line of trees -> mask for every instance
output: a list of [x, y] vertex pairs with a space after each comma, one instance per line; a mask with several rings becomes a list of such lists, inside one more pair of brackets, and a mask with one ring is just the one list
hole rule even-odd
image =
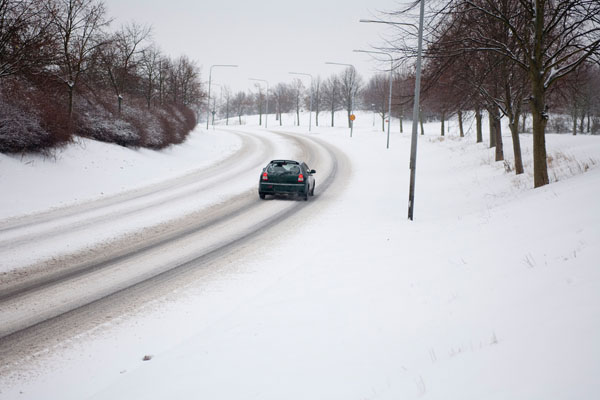
[[[278, 83], [269, 89], [269, 110], [266, 109], [266, 91], [263, 85], [257, 84], [249, 92], [239, 91], [234, 93], [226, 86], [221, 86], [221, 91], [216, 93], [211, 102], [210, 114], [217, 115], [228, 124], [231, 118], [238, 118], [238, 123], [242, 123], [242, 115], [259, 115], [259, 123], [262, 124], [263, 114], [275, 114], [276, 122], [283, 125], [282, 114], [294, 113], [294, 123], [300, 126], [300, 112], [309, 109], [311, 103], [310, 98], [311, 92], [310, 84], [300, 79], [295, 79], [289, 83]], [[319, 117], [324, 112], [330, 112], [329, 126], [335, 126], [335, 111], [345, 110], [347, 115], [346, 122], [350, 127], [350, 114], [353, 109], [362, 108], [363, 82], [362, 77], [352, 69], [348, 68], [337, 74], [333, 74], [326, 79], [316, 76], [312, 83], [312, 110], [315, 114], [315, 123], [317, 127], [321, 123]]]
[[183, 141], [196, 124], [196, 113], [204, 97], [201, 84], [199, 67], [187, 57], [172, 58], [162, 54], [152, 39], [151, 28], [134, 23], [127, 24], [114, 31], [109, 31], [109, 21], [103, 2], [98, 0], [0, 0], [0, 151], [15, 152], [38, 150], [69, 140], [75, 135], [84, 136], [125, 145], [158, 148]]
[[[496, 160], [504, 160], [500, 119], [504, 117], [508, 118], [512, 138], [515, 163], [514, 169], [517, 174], [524, 172], [519, 140], [520, 120], [531, 116], [533, 143], [534, 187], [549, 184], [545, 135], [551, 112], [572, 114], [573, 132], [598, 129], [599, 104], [592, 94], [593, 87], [599, 87], [600, 43], [600, 2], [596, 0], [453, 0], [441, 2], [429, 2], [431, 9], [426, 17], [428, 30], [425, 35], [428, 46], [425, 54], [424, 79], [425, 94], [423, 106], [437, 113], [442, 121], [451, 113], [456, 113], [461, 121], [461, 110], [475, 110], [478, 129], [477, 140], [481, 141], [481, 110], [487, 111], [490, 123], [490, 146], [496, 147]], [[405, 39], [415, 35], [414, 31], [402, 28], [402, 35], [391, 40], [387, 51], [393, 51], [405, 57], [414, 57], [414, 48]], [[389, 16], [406, 16], [406, 9]]]

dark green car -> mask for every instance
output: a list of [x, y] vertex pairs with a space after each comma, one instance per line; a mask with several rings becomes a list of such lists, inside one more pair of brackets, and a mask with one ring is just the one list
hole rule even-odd
[[309, 168], [306, 163], [290, 160], [273, 160], [263, 169], [259, 181], [259, 186], [258, 191], [260, 199], [265, 199], [266, 195], [292, 195], [301, 196], [306, 201], [308, 197], [314, 195], [315, 181], [313, 174], [317, 172]]

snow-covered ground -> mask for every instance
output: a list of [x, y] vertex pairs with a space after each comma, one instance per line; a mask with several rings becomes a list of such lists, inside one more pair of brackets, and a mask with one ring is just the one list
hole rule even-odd
[[[360, 114], [352, 139], [347, 128], [316, 128], [307, 134], [307, 120], [300, 128], [268, 121], [271, 129], [313, 136], [341, 148], [352, 162], [349, 185], [317, 195], [308, 211], [294, 216], [270, 238], [262, 238], [220, 274], [192, 283], [134, 313], [105, 323], [90, 332], [44, 350], [29, 359], [0, 372], [0, 398], [36, 399], [193, 398], [224, 399], [411, 399], [594, 399], [600, 396], [600, 207], [600, 137], [547, 135], [553, 184], [533, 190], [531, 174], [531, 135], [521, 135], [527, 172], [518, 178], [493, 160], [493, 150], [474, 142], [474, 131], [459, 139], [454, 124], [445, 139], [439, 138], [439, 124], [426, 124], [426, 135], [419, 137], [414, 221], [407, 221], [409, 124], [402, 135], [394, 125], [389, 149], [385, 148], [386, 138], [369, 114]], [[2, 197], [2, 218], [121, 190], [136, 184], [182, 174], [231, 154], [239, 143], [235, 136], [220, 129], [197, 132], [186, 144], [161, 152], [132, 151], [94, 142], [85, 142], [89, 153], [74, 145], [60, 153], [56, 160], [0, 156], [1, 187], [10, 187]], [[62, 189], [63, 181], [84, 182], [91, 165], [103, 189], [81, 184]], [[39, 191], [38, 184], [59, 189], [46, 199], [21, 200]], [[254, 118], [248, 117], [239, 129], [261, 135]], [[510, 137], [505, 129], [505, 156], [512, 160]]]
[[219, 135], [215, 132], [202, 132], [199, 126], [183, 144], [158, 151], [143, 149], [134, 150], [115, 145], [82, 138], [77, 139], [77, 143], [64, 148], [53, 150], [50, 155], [10, 155], [0, 154], [0, 185], [3, 189], [3, 194], [0, 198], [0, 219], [42, 211], [48, 208], [70, 206], [161, 182], [167, 179], [186, 174], [216, 162], [235, 152], [241, 145], [240, 139], [234, 135]]

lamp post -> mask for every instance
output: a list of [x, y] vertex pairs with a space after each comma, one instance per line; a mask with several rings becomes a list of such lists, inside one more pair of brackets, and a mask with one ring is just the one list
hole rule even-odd
[[[209, 78], [208, 97], [208, 104], [210, 104], [211, 87], [212, 75], [212, 69], [215, 67], [238, 67], [238, 65], [211, 65], [210, 69], [209, 70]], [[209, 124], [209, 116], [210, 108], [209, 106], [209, 110], [207, 113], [207, 123], [206, 127], [208, 130]]]
[[313, 79], [311, 74], [305, 73], [293, 72], [289, 72], [289, 74], [296, 75], [301, 75], [310, 77], [310, 90], [309, 111], [309, 133], [311, 130], [311, 126], [312, 110], [312, 106], [313, 86]]
[[[356, 78], [356, 68], [351, 64], [342, 63], [334, 62], [325, 62], [325, 64], [346, 66], [352, 68], [354, 77], [355, 80]], [[350, 112], [352, 116], [354, 109], [354, 88], [351, 88], [351, 108]], [[354, 121], [350, 119], [350, 137], [354, 136], [353, 135], [353, 127]]]
[[354, 52], [366, 53], [371, 54], [378, 54], [385, 55], [390, 57], [390, 66], [389, 87], [388, 116], [388, 120], [387, 141], [386, 148], [389, 149], [390, 130], [391, 120], [391, 110], [392, 88], [392, 75], [394, 67], [393, 63], [394, 59], [390, 53], [375, 51], [358, 50], [354, 50]]
[[[410, 172], [409, 194], [408, 215], [408, 219], [413, 220], [414, 210], [414, 200], [415, 182], [416, 164], [418, 129], [420, 93], [421, 76], [422, 41], [423, 37], [424, 7], [425, 0], [420, 0], [420, 13], [418, 31], [417, 60], [416, 69], [416, 77], [413, 110], [412, 132], [411, 141]], [[360, 20], [360, 22], [367, 22], [409, 26], [417, 28], [415, 25], [407, 23], [370, 20]]]
[[267, 80], [254, 78], [249, 78], [249, 80], [258, 81], [266, 83], [266, 103], [265, 122], [265, 129], [269, 128], [268, 127], [268, 102], [269, 88], [269, 84]]

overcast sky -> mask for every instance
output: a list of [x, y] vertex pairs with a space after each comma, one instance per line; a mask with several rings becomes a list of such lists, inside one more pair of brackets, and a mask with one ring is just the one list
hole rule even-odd
[[367, 78], [384, 66], [374, 61], [366, 54], [353, 53], [352, 49], [370, 49], [370, 45], [382, 44], [381, 36], [390, 32], [385, 25], [359, 23], [359, 19], [382, 15], [378, 12], [398, 9], [402, 1], [392, 0], [304, 0], [300, 1], [270, 0], [237, 1], [225, 0], [104, 0], [108, 16], [114, 20], [110, 28], [115, 29], [122, 24], [133, 21], [153, 26], [153, 38], [163, 52], [173, 57], [184, 54], [197, 62], [202, 68], [202, 80], [207, 82], [210, 66], [214, 64], [238, 64], [240, 68], [213, 68], [213, 82], [228, 85], [234, 90], [244, 90], [254, 86], [249, 77], [267, 79], [272, 86], [279, 82], [289, 82], [295, 77], [287, 73], [293, 71], [328, 77], [331, 73], [341, 71], [342, 67], [323, 64], [327, 61], [354, 64], [360, 74]]

